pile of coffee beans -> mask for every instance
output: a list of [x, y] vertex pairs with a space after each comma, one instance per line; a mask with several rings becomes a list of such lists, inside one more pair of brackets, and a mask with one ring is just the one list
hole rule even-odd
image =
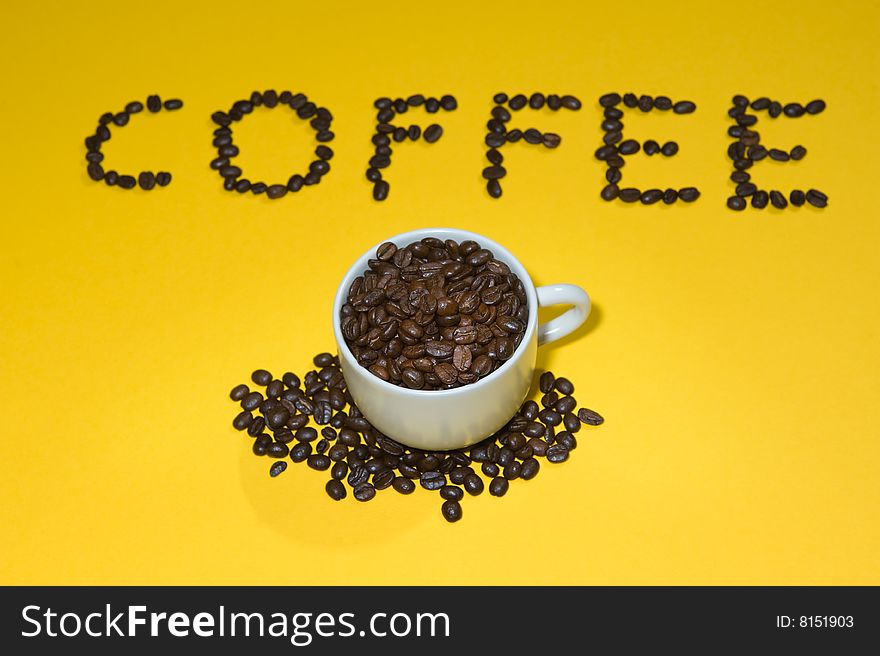
[[250, 380], [263, 391], [252, 390], [245, 383], [235, 386], [229, 396], [242, 407], [232, 426], [253, 438], [252, 450], [255, 455], [274, 458], [268, 473], [275, 478], [287, 469], [286, 458], [295, 463], [305, 462], [312, 469], [330, 472], [324, 490], [336, 502], [347, 497], [350, 488], [355, 499], [364, 503], [374, 498], [378, 491], [391, 488], [404, 496], [413, 493], [417, 486], [440, 494], [442, 516], [451, 523], [462, 519], [461, 501], [466, 494], [477, 497], [488, 487], [490, 496], [505, 496], [512, 480], [532, 480], [540, 471], [542, 458], [551, 463], [565, 462], [577, 445], [576, 435], [584, 425], [597, 426], [605, 420], [597, 413], [585, 408], [577, 409], [573, 383], [546, 371], [539, 379], [540, 403], [530, 400], [495, 434], [472, 447], [444, 452], [430, 452], [405, 446], [376, 430], [362, 415], [349, 394], [336, 356], [324, 352], [314, 357], [314, 368], [302, 378], [288, 371], [278, 380], [264, 368], [254, 371]]
[[382, 170], [390, 166], [392, 150], [391, 142], [399, 143], [407, 140], [416, 141], [422, 138], [425, 142], [432, 144], [439, 140], [443, 133], [442, 127], [434, 122], [423, 129], [418, 125], [411, 123], [408, 127], [391, 123], [395, 118], [404, 114], [411, 108], [424, 107], [426, 112], [433, 114], [440, 110], [453, 111], [458, 107], [457, 99], [450, 95], [444, 95], [439, 99], [421, 94], [414, 94], [406, 98], [392, 99], [388, 97], [377, 98], [373, 106], [378, 110], [376, 131], [372, 138], [372, 142], [375, 147], [375, 154], [371, 157], [366, 174], [367, 180], [373, 184], [373, 198], [378, 201], [384, 201], [388, 196], [390, 189], [388, 181], [383, 178]]
[[[150, 171], [142, 171], [136, 177], [128, 174], [121, 174], [114, 170], [106, 170], [103, 164], [104, 156], [101, 150], [102, 144], [111, 138], [111, 126], [122, 127], [128, 124], [131, 116], [144, 111], [144, 102], [131, 101], [119, 112], [106, 112], [100, 116], [96, 132], [85, 139], [87, 168], [88, 177], [97, 182], [103, 180], [107, 186], [114, 186], [124, 189], [132, 189], [139, 185], [141, 189], [148, 191], [158, 187], [168, 186], [172, 178], [171, 173], [164, 171], [154, 173]], [[154, 94], [147, 97], [146, 108], [150, 113], [156, 113], [163, 109], [171, 111], [180, 109], [184, 104], [181, 99], [168, 99], [163, 102], [159, 96]]]
[[604, 145], [595, 151], [595, 157], [607, 164], [606, 177], [607, 184], [600, 193], [600, 197], [609, 202], [619, 198], [622, 202], [631, 203], [639, 201], [643, 204], [650, 205], [661, 201], [669, 206], [679, 200], [686, 202], [693, 202], [701, 195], [696, 187], [686, 187], [679, 189], [668, 188], [664, 190], [654, 188], [643, 191], [633, 187], [620, 187], [622, 176], [621, 169], [625, 163], [624, 157], [635, 154], [641, 150], [648, 156], [659, 154], [668, 157], [674, 156], [679, 150], [678, 144], [672, 140], [660, 145], [656, 140], [646, 140], [643, 144], [633, 139], [624, 139], [622, 130], [624, 111], [617, 106], [621, 104], [630, 109], [638, 108], [642, 112], [648, 112], [654, 109], [665, 111], [671, 110], [677, 114], [688, 114], [695, 111], [697, 105], [690, 101], [675, 102], [663, 95], [654, 97], [647, 95], [609, 93], [600, 97], [599, 102], [604, 111], [604, 119], [601, 126], [605, 134], [603, 138]]
[[[217, 148], [218, 155], [210, 164], [211, 168], [217, 171], [224, 181], [224, 189], [241, 193], [264, 194], [271, 199], [280, 199], [289, 192], [297, 192], [304, 186], [317, 185], [330, 169], [329, 161], [334, 153], [325, 143], [334, 140], [335, 134], [331, 131], [332, 115], [329, 110], [310, 101], [305, 94], [286, 91], [279, 93], [274, 90], [268, 90], [263, 92], [253, 91], [249, 98], [236, 101], [228, 112], [218, 111], [211, 115], [213, 122], [219, 126], [214, 132], [213, 146]], [[259, 181], [253, 182], [243, 177], [241, 168], [232, 164], [232, 159], [239, 154], [239, 150], [232, 142], [232, 123], [239, 121], [257, 107], [274, 108], [280, 104], [288, 106], [295, 111], [298, 118], [310, 121], [310, 126], [316, 131], [316, 139], [319, 143], [315, 150], [316, 160], [310, 163], [308, 172], [304, 175], [294, 174], [284, 183], [269, 184]]]
[[522, 141], [532, 145], [542, 145], [548, 148], [557, 148], [561, 143], [561, 136], [551, 132], [541, 133], [536, 127], [523, 130], [517, 128], [508, 130], [506, 124], [511, 120], [512, 116], [509, 110], [518, 111], [526, 107], [536, 110], [546, 107], [554, 111], [561, 109], [578, 110], [582, 107], [580, 100], [571, 95], [544, 94], [536, 91], [529, 96], [518, 94], [510, 97], [505, 93], [497, 93], [493, 98], [496, 106], [492, 110], [490, 119], [487, 123], [487, 134], [484, 141], [488, 147], [486, 157], [491, 165], [483, 169], [482, 175], [487, 181], [487, 192], [491, 198], [500, 198], [503, 192], [500, 181], [507, 173], [506, 168], [502, 166], [503, 158], [500, 149], [504, 144]]
[[459, 242], [428, 237], [400, 248], [392, 242], [381, 244], [365, 272], [352, 283], [339, 319], [344, 339], [358, 363], [383, 380], [417, 390], [443, 390], [473, 383], [494, 371], [510, 358], [523, 339], [529, 315], [524, 285], [507, 265], [473, 240]]
[[827, 206], [828, 196], [817, 189], [791, 191], [787, 201], [784, 194], [778, 190], [766, 191], [758, 188], [751, 180], [749, 170], [755, 162], [766, 158], [782, 162], [801, 160], [808, 153], [803, 146], [797, 145], [789, 151], [773, 148], [768, 149], [760, 144], [760, 135], [754, 128], [758, 118], [747, 110], [764, 111], [773, 119], [783, 115], [793, 119], [807, 114], [812, 115], [821, 113], [827, 104], [818, 98], [803, 106], [797, 103], [782, 104], [764, 96], [751, 102], [746, 96], [739, 94], [734, 96], [728, 114], [737, 124], [728, 128], [728, 135], [734, 139], [727, 151], [734, 168], [730, 178], [735, 186], [735, 194], [727, 199], [727, 207], [736, 211], [743, 211], [749, 202], [753, 208], [763, 209], [770, 204], [777, 209], [784, 209], [789, 206], [802, 206], [806, 202], [815, 207], [822, 208]]

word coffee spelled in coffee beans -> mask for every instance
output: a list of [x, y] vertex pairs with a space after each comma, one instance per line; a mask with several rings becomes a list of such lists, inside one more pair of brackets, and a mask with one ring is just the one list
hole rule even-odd
[[491, 112], [492, 118], [488, 121], [485, 142], [488, 147], [486, 156], [490, 163], [489, 167], [484, 168], [482, 175], [487, 181], [486, 185], [489, 196], [496, 199], [501, 197], [503, 191], [499, 180], [507, 175], [507, 170], [501, 164], [504, 158], [499, 149], [506, 144], [521, 141], [533, 145], [541, 145], [549, 149], [556, 149], [562, 142], [561, 136], [551, 132], [542, 133], [537, 128], [528, 128], [524, 130], [517, 128], [509, 130], [506, 125], [512, 118], [511, 111], [517, 112], [527, 106], [534, 110], [539, 110], [545, 106], [554, 111], [561, 109], [577, 110], [581, 108], [581, 103], [575, 96], [551, 94], [546, 95], [536, 92], [527, 97], [523, 94], [518, 94], [511, 97], [504, 93], [496, 93], [493, 98], [496, 105]]
[[339, 319], [346, 343], [359, 364], [384, 381], [417, 390], [443, 390], [473, 383], [490, 374], [510, 358], [523, 339], [529, 316], [524, 285], [508, 266], [474, 241], [457, 242], [429, 237], [401, 247], [388, 241], [379, 247], [367, 270], [352, 283]]
[[[334, 153], [325, 143], [334, 140], [335, 134], [330, 130], [333, 117], [329, 110], [310, 101], [305, 94], [286, 91], [265, 90], [252, 92], [249, 98], [236, 101], [227, 112], [219, 111], [213, 113], [210, 118], [218, 126], [214, 131], [212, 145], [217, 148], [217, 157], [209, 164], [224, 179], [224, 189], [242, 194], [250, 191], [252, 195], [263, 195], [272, 200], [281, 199], [288, 194], [297, 192], [304, 187], [319, 184], [331, 167], [329, 162]], [[315, 131], [318, 145], [315, 149], [316, 159], [309, 164], [306, 174], [294, 174], [285, 182], [270, 184], [241, 177], [242, 170], [230, 162], [239, 154], [239, 149], [232, 142], [232, 125], [261, 106], [272, 109], [280, 104], [287, 105], [301, 120], [309, 120], [309, 124]]]
[[[145, 105], [139, 101], [130, 101], [119, 113], [107, 112], [101, 115], [95, 133], [85, 138], [87, 169], [87, 174], [95, 182], [103, 181], [107, 186], [113, 186], [123, 189], [132, 189], [138, 186], [146, 192], [158, 187], [165, 187], [172, 181], [171, 173], [164, 171], [155, 172], [143, 171], [136, 176], [119, 173], [113, 169], [105, 170], [104, 156], [101, 150], [102, 143], [111, 139], [110, 123], [119, 128], [128, 124], [131, 116], [143, 111]], [[158, 95], [150, 95], [147, 99], [147, 108], [152, 113], [160, 112], [164, 104]], [[180, 109], [183, 105], [183, 101], [178, 99], [166, 100], [164, 106], [168, 111]]]
[[382, 170], [391, 165], [392, 141], [398, 143], [408, 140], [417, 142], [420, 138], [429, 145], [437, 142], [443, 134], [443, 129], [438, 123], [432, 123], [423, 128], [415, 124], [411, 124], [407, 127], [391, 122], [396, 121], [411, 108], [422, 107], [427, 113], [435, 113], [442, 109], [446, 111], [453, 111], [458, 107], [457, 101], [452, 95], [444, 95], [439, 99], [432, 97], [427, 98], [422, 94], [414, 94], [406, 98], [393, 99], [385, 97], [375, 100], [374, 105], [378, 111], [376, 131], [372, 138], [372, 142], [375, 148], [375, 155], [370, 158], [366, 176], [367, 180], [373, 184], [373, 199], [379, 201], [384, 201], [389, 196], [390, 188], [388, 181], [383, 179]]
[[[444, 452], [430, 452], [406, 446], [380, 433], [363, 416], [351, 398], [336, 356], [324, 352], [314, 357], [314, 367], [301, 378], [289, 371], [278, 380], [266, 369], [254, 370], [250, 380], [264, 391], [251, 391], [245, 383], [233, 387], [229, 396], [241, 406], [232, 426], [253, 439], [251, 450], [256, 456], [276, 458], [268, 471], [274, 479], [288, 468], [286, 458], [295, 463], [306, 462], [310, 469], [330, 472], [324, 491], [334, 502], [347, 498], [349, 487], [356, 502], [368, 502], [386, 488], [405, 496], [414, 493], [417, 487], [437, 493], [441, 500], [441, 515], [449, 522], [458, 522], [463, 516], [461, 503], [465, 496], [480, 496], [488, 486], [490, 496], [501, 497], [508, 492], [511, 481], [533, 479], [541, 470], [540, 457], [551, 463], [565, 462], [578, 445], [575, 436], [585, 424], [596, 426], [604, 421], [600, 415], [583, 407], [578, 410], [574, 386], [568, 379], [545, 372], [540, 377], [541, 403], [527, 399], [517, 413], [496, 433], [471, 447]], [[387, 244], [380, 248], [380, 261], [387, 262], [401, 251]], [[321, 440], [317, 429], [308, 423], [319, 425]], [[428, 248], [442, 248], [429, 243]]]
[[814, 189], [805, 193], [800, 190], [793, 190], [789, 195], [790, 205], [783, 193], [778, 190], [763, 190], [751, 181], [751, 175], [748, 171], [756, 162], [766, 159], [778, 162], [800, 161], [808, 154], [806, 148], [800, 145], [795, 146], [790, 152], [776, 148], [768, 148], [760, 144], [760, 135], [755, 128], [758, 119], [757, 114], [750, 114], [746, 110], [766, 111], [769, 117], [774, 119], [782, 115], [791, 118], [817, 114], [825, 109], [826, 103], [818, 98], [803, 106], [797, 103], [782, 104], [767, 97], [762, 97], [750, 102], [744, 95], [739, 94], [733, 97], [733, 105], [727, 113], [737, 124], [728, 128], [728, 135], [735, 140], [728, 146], [727, 155], [733, 162], [734, 171], [730, 178], [736, 185], [734, 195], [727, 199], [727, 207], [735, 211], [744, 211], [749, 204], [756, 209], [763, 209], [770, 205], [777, 210], [803, 206], [805, 201], [818, 208], [827, 206], [827, 195]]
[[666, 96], [652, 97], [648, 95], [642, 95], [637, 98], [635, 94], [629, 93], [622, 95], [612, 92], [599, 97], [599, 104], [603, 109], [603, 120], [601, 127], [605, 132], [603, 139], [604, 145], [595, 151], [595, 157], [607, 164], [606, 179], [610, 183], [601, 190], [600, 197], [608, 202], [618, 199], [625, 203], [632, 203], [639, 201], [644, 205], [652, 205], [661, 201], [666, 205], [670, 205], [679, 200], [689, 203], [695, 201], [701, 193], [694, 187], [684, 187], [677, 190], [671, 188], [642, 190], [632, 187], [621, 188], [619, 184], [623, 176], [621, 170], [624, 165], [624, 157], [631, 156], [641, 151], [648, 156], [660, 154], [667, 157], [673, 157], [678, 151], [680, 146], [674, 141], [668, 141], [661, 146], [656, 140], [648, 139], [643, 144], [633, 139], [623, 139], [623, 121], [624, 111], [617, 106], [622, 103], [625, 107], [645, 112], [655, 109], [662, 111], [672, 109], [675, 114], [686, 114], [694, 112], [697, 106], [691, 101], [674, 102]]

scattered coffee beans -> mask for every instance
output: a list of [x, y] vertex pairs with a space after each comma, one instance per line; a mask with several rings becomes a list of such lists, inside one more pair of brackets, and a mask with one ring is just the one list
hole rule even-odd
[[[100, 151], [102, 143], [111, 139], [109, 124], [119, 127], [127, 126], [131, 115], [143, 111], [145, 105], [137, 100], [126, 104], [124, 110], [118, 113], [106, 112], [99, 119], [96, 132], [85, 139], [87, 168], [87, 173], [91, 179], [97, 182], [103, 180], [107, 186], [116, 186], [122, 189], [132, 189], [138, 186], [147, 192], [157, 187], [167, 186], [171, 181], [171, 174], [163, 171], [155, 173], [148, 171], [140, 172], [137, 177], [121, 174], [114, 170], [106, 170], [101, 163], [105, 158]], [[149, 95], [146, 104], [148, 110], [153, 113], [159, 112], [164, 107], [159, 95]], [[183, 100], [173, 99], [164, 102], [165, 110], [175, 110], [183, 107]]]
[[[301, 378], [290, 371], [277, 380], [265, 369], [254, 370], [250, 380], [265, 392], [251, 391], [243, 383], [232, 388], [229, 397], [241, 406], [232, 426], [253, 438], [252, 450], [255, 455], [278, 458], [270, 467], [270, 477], [276, 477], [287, 469], [286, 456], [294, 463], [305, 461], [311, 469], [331, 473], [324, 490], [335, 502], [348, 497], [346, 482], [357, 502], [373, 500], [378, 491], [391, 488], [403, 495], [413, 494], [417, 486], [440, 494], [442, 516], [451, 523], [462, 518], [461, 502], [465, 494], [476, 497], [485, 491], [484, 479], [476, 472], [477, 464], [488, 479], [490, 496], [505, 496], [512, 480], [532, 480], [540, 471], [539, 457], [553, 463], [563, 463], [577, 446], [573, 433], [580, 431], [582, 423], [597, 426], [604, 421], [598, 413], [585, 408], [576, 409], [573, 383], [545, 371], [539, 379], [545, 408], [540, 412], [537, 402], [528, 399], [504, 427], [475, 446], [446, 452], [428, 452], [402, 445], [373, 428], [352, 401], [336, 357], [324, 352], [314, 357], [314, 368]], [[401, 252], [387, 243], [379, 249], [379, 259], [385, 263]], [[556, 433], [557, 417], [565, 415], [564, 429]], [[309, 422], [320, 425], [320, 434]], [[331, 409], [322, 413], [322, 405]]]
[[359, 364], [384, 381], [413, 389], [442, 390], [470, 384], [491, 373], [511, 357], [523, 338], [529, 315], [524, 285], [508, 266], [474, 241], [441, 240], [429, 237], [402, 247], [388, 241], [379, 247], [369, 269], [352, 284], [339, 318], [346, 343]]

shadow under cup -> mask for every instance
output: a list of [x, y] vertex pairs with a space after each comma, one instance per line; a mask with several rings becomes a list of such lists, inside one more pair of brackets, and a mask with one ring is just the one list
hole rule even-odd
[[[408, 446], [426, 450], [449, 450], [469, 446], [494, 433], [513, 417], [528, 394], [536, 365], [538, 342], [537, 312], [539, 303], [536, 289], [524, 267], [509, 251], [489, 238], [468, 231], [449, 228], [429, 228], [410, 231], [390, 237], [369, 249], [349, 269], [340, 284], [333, 304], [332, 319], [340, 363], [348, 389], [357, 406], [369, 422], [382, 433]], [[352, 283], [369, 268], [368, 263], [382, 242], [390, 241], [401, 247], [426, 237], [460, 241], [471, 240], [492, 251], [495, 257], [506, 264], [520, 278], [525, 288], [529, 313], [523, 339], [511, 358], [494, 371], [475, 383], [448, 390], [414, 390], [384, 381], [357, 363], [341, 332], [340, 312]], [[586, 308], [581, 302], [578, 323], [567, 330], [550, 330], [546, 342], [568, 333], [582, 323], [589, 310], [589, 299], [583, 291], [577, 288], [586, 300]]]

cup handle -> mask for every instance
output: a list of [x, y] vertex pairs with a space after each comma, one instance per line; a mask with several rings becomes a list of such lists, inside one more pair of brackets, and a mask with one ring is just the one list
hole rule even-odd
[[573, 306], [561, 315], [545, 323], [539, 325], [537, 329], [538, 346], [552, 342], [569, 334], [582, 325], [590, 313], [591, 303], [589, 296], [583, 289], [576, 285], [568, 284], [555, 284], [536, 288], [538, 303], [540, 307], [564, 304]]

